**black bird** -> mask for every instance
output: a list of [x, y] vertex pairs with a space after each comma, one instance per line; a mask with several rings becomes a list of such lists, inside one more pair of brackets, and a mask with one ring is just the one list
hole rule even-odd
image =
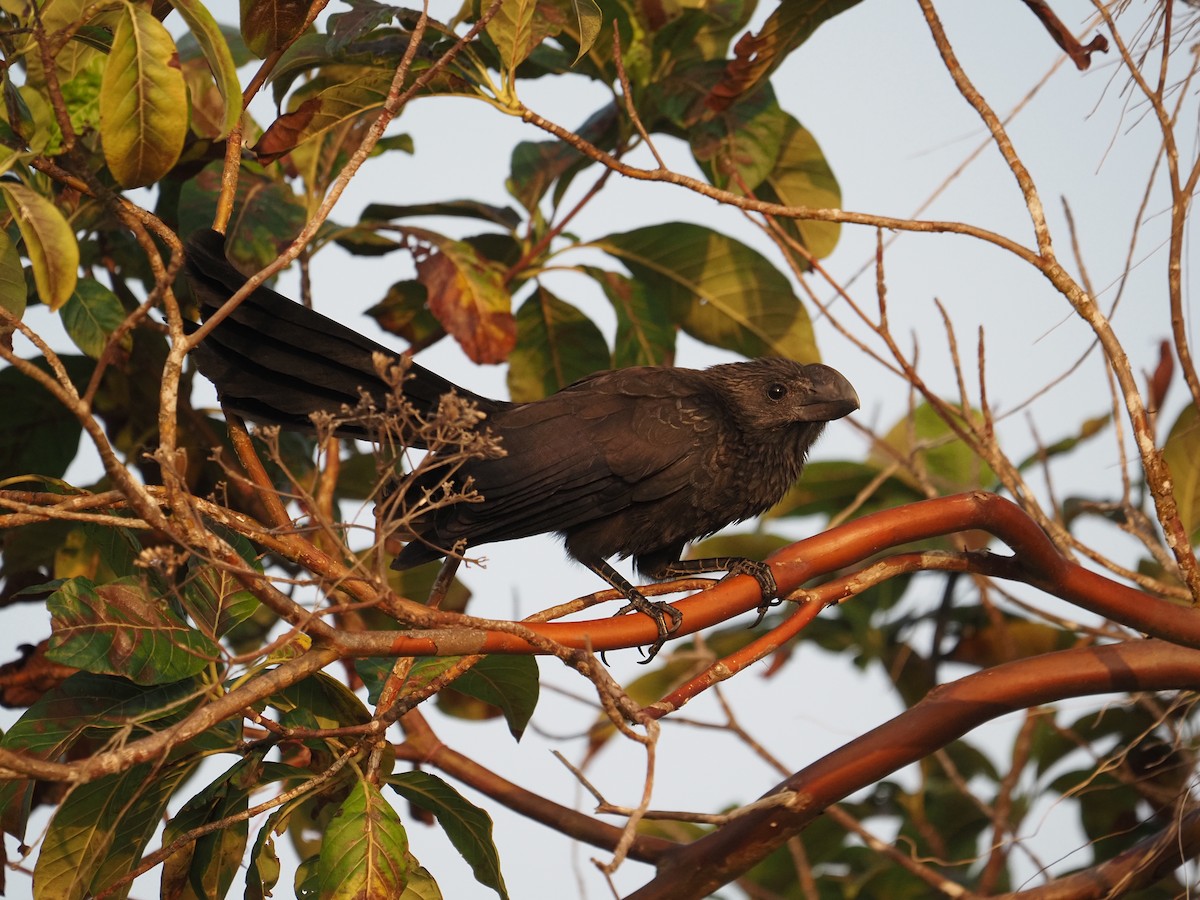
[[[484, 415], [481, 425], [499, 440], [504, 456], [468, 459], [452, 476], [461, 486], [470, 481], [482, 500], [440, 506], [414, 519], [412, 539], [392, 562], [403, 570], [476, 545], [554, 532], [562, 536], [568, 554], [594, 571], [630, 601], [621, 613], [639, 609], [657, 621], [660, 636], [650, 656], [681, 623], [681, 614], [666, 603], [651, 603], [605, 560], [632, 557], [638, 571], [654, 579], [716, 570], [753, 575], [762, 587], [764, 612], [778, 591], [769, 567], [758, 561], [730, 558], [679, 561], [685, 544], [763, 512], [778, 502], [800, 474], [808, 451], [827, 423], [851, 413], [860, 405], [852, 385], [833, 368], [775, 357], [697, 369], [641, 366], [593, 374], [539, 401], [517, 404], [476, 395], [409, 361], [402, 387], [404, 398], [422, 415], [434, 412], [442, 396], [453, 391], [475, 404]], [[258, 421], [312, 430], [310, 414], [321, 411], [337, 415], [359, 403], [362, 391], [382, 402], [393, 390], [377, 372], [375, 353], [398, 361], [398, 355], [360, 334], [260, 286], [194, 352], [199, 369], [215, 383], [224, 408]], [[223, 236], [213, 230], [194, 234], [186, 248], [186, 271], [205, 320], [247, 280], [225, 257]], [[400, 506], [416, 504], [430, 484], [419, 479], [406, 485]], [[364, 437], [366, 432], [348, 424], [341, 433]]]

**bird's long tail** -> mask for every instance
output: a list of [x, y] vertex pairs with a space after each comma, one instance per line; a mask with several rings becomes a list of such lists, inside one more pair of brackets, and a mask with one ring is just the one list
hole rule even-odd
[[[399, 361], [398, 354], [338, 323], [267, 288], [258, 287], [192, 352], [200, 369], [215, 385], [225, 408], [256, 421], [312, 430], [311, 413], [326, 412], [336, 416], [358, 404], [364, 390], [381, 406], [391, 390], [376, 370], [375, 353]], [[196, 232], [186, 243], [186, 274], [200, 302], [202, 319], [207, 320], [248, 280], [227, 260], [223, 236], [214, 230]], [[433, 413], [442, 396], [454, 390], [489, 413], [496, 402], [472, 393], [410, 361], [403, 389], [405, 397], [423, 416]], [[370, 436], [363, 428], [352, 423], [338, 429], [341, 435]]]

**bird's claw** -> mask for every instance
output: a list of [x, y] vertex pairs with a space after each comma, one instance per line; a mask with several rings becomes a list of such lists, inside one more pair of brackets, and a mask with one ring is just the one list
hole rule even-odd
[[655, 622], [658, 632], [658, 637], [645, 653], [645, 658], [639, 661], [639, 664], [648, 664], [653, 660], [668, 638], [682, 626], [683, 614], [667, 602], [653, 602], [636, 592], [628, 598], [630, 602], [615, 613], [614, 617], [625, 615], [636, 611], [648, 616]]
[[748, 627], [753, 629], [761, 623], [770, 609], [780, 604], [782, 600], [777, 597], [778, 586], [771, 569], [766, 563], [748, 559], [737, 559], [732, 562], [728, 570], [729, 576], [742, 575], [748, 575], [752, 577], [758, 582], [762, 598], [761, 602], [757, 608], [757, 619]]

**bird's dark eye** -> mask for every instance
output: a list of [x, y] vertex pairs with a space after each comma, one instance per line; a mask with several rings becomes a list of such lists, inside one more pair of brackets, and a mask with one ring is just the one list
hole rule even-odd
[[781, 383], [773, 383], [767, 387], [766, 392], [767, 397], [773, 401], [778, 401], [782, 399], [786, 396], [788, 389], [786, 385]]

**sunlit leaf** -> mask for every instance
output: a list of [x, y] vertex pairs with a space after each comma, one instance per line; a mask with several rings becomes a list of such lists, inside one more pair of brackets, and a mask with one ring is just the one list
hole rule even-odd
[[0, 182], [9, 211], [15, 218], [33, 269], [35, 282], [40, 299], [53, 311], [57, 311], [70, 297], [77, 282], [79, 263], [79, 250], [73, 230], [61, 213], [52, 202], [24, 185], [16, 182]]
[[786, 278], [761, 254], [738, 241], [703, 226], [686, 223], [669, 223], [606, 236], [593, 244], [620, 259], [647, 290], [653, 300], [668, 309], [678, 325], [698, 340], [752, 357], [772, 355], [813, 363], [819, 359], [808, 314]]
[[562, 10], [551, 3], [541, 3], [537, 0], [506, 0], [486, 26], [486, 32], [493, 41], [499, 54], [501, 70], [510, 81], [514, 71], [547, 36], [560, 32], [565, 22]]
[[[183, 589], [180, 594], [180, 600], [197, 627], [210, 638], [217, 639], [251, 617], [259, 608], [259, 602], [227, 568], [215, 566], [195, 555], [189, 560]], [[254, 560], [251, 548], [249, 565], [261, 572], [261, 565]], [[243, 537], [234, 543], [234, 547], [249, 546]], [[226, 540], [233, 540], [232, 534]]]
[[375, 318], [381, 327], [418, 347], [427, 345], [446, 333], [441, 324], [429, 310], [427, 304], [428, 294], [424, 285], [415, 280], [405, 280], [392, 285], [380, 303], [368, 309], [367, 314]]
[[540, 286], [537, 291], [523, 303], [516, 314], [517, 344], [509, 358], [508, 385], [511, 398], [516, 402], [526, 402], [542, 398], [589, 374], [610, 367], [610, 356], [604, 337], [595, 323], [578, 309]]
[[700, 122], [689, 130], [688, 139], [694, 156], [713, 185], [740, 194], [755, 191], [776, 165], [790, 117], [780, 108], [772, 90], [764, 89], [721, 112]]
[[248, 755], [187, 801], [164, 829], [162, 844], [169, 847], [185, 832], [228, 819], [232, 821], [185, 844], [164, 862], [162, 876], [162, 894], [182, 900], [225, 897], [232, 881], [240, 866], [248, 837], [248, 819], [242, 815], [248, 806], [250, 791], [259, 786], [262, 774], [262, 756], [267, 750], [261, 749]]
[[125, 3], [121, 8], [101, 86], [100, 109], [101, 140], [108, 168], [123, 187], [134, 187], [152, 184], [168, 172], [179, 158], [187, 134], [188, 114], [186, 88], [174, 43], [169, 33], [147, 7]]
[[424, 230], [406, 229], [409, 233], [430, 244], [433, 249], [416, 257], [417, 276], [427, 289], [429, 309], [449, 334], [453, 336], [472, 360], [479, 363], [495, 363], [505, 361], [516, 342], [516, 324], [511, 308], [511, 295], [502, 280], [504, 269], [498, 264], [481, 256], [470, 244]]
[[142, 548], [133, 532], [124, 528], [109, 527], [88, 523], [77, 523], [71, 530], [55, 553], [53, 574], [56, 579], [68, 579], [83, 577], [96, 584], [107, 583], [129, 575], [133, 572], [136, 558]]
[[195, 758], [185, 763], [164, 769], [144, 764], [75, 787], [57, 810], [46, 833], [34, 870], [34, 897], [82, 898], [89, 896], [127, 872], [139, 859], [159, 823], [172, 793], [182, 779], [198, 765], [199, 759]]
[[237, 123], [242, 111], [241, 87], [237, 75], [237, 66], [225, 36], [208, 9], [197, 0], [170, 0], [171, 4], [180, 14], [187, 24], [189, 35], [199, 46], [221, 99], [220, 127], [204, 136], [214, 139], [224, 138]]
[[1196, 534], [1200, 529], [1200, 421], [1195, 404], [1189, 404], [1180, 414], [1173, 425], [1163, 448], [1163, 457], [1169, 468], [1174, 486], [1174, 493], [1181, 521], [1188, 534]]
[[[856, 504], [856, 516], [924, 499], [924, 495], [895, 474], [885, 476], [878, 465], [847, 461], [814, 461], [807, 464], [800, 479], [788, 492], [780, 502], [767, 513], [767, 517], [790, 516], [835, 515]], [[864, 494], [871, 487], [870, 493]]]
[[[6, 232], [0, 230], [0, 307], [16, 320], [21, 320], [27, 303], [27, 289], [19, 254], [16, 247]], [[4, 330], [4, 324], [0, 321], [0, 331]]]
[[883, 438], [883, 444], [891, 448], [891, 454], [879, 451], [873, 452], [871, 461], [882, 466], [898, 459], [909, 464], [897, 471], [897, 476], [919, 490], [921, 481], [909, 471], [909, 466], [916, 469], [941, 495], [974, 489], [991, 489], [997, 479], [990, 469], [955, 433], [930, 405], [922, 404], [895, 424]]
[[444, 781], [428, 773], [415, 771], [389, 776], [386, 780], [393, 789], [410, 802], [432, 813], [436, 818], [455, 848], [471, 866], [477, 880], [482, 884], [493, 889], [503, 900], [507, 900], [508, 895], [500, 869], [500, 860], [492, 837], [493, 823], [487, 813], [469, 802]]
[[324, 898], [371, 898], [398, 897], [404, 890], [407, 880], [407, 835], [397, 814], [384, 798], [377, 786], [364, 780], [355, 780], [347, 797], [330, 822], [323, 838], [318, 865], [320, 895]]
[[[195, 686], [187, 681], [145, 688], [124, 679], [78, 672], [48, 692], [25, 712], [0, 740], [0, 746], [40, 759], [56, 759], [87, 734], [94, 738], [128, 728], [133, 721], [144, 729], [179, 716], [185, 706], [196, 701]], [[24, 807], [34, 783], [24, 780], [11, 780], [0, 785], [0, 805], [5, 830], [21, 839], [24, 834]]]
[[572, 0], [572, 5], [576, 18], [576, 23], [579, 39], [579, 51], [575, 59], [576, 63], [590, 51], [600, 33], [603, 22], [603, 14], [600, 8], [594, 0]]
[[[778, 158], [773, 167], [754, 192], [759, 199], [787, 206], [827, 209], [841, 208], [841, 191], [837, 181], [815, 138], [792, 117], [787, 115]], [[823, 258], [832, 253], [840, 235], [840, 223], [813, 220], [777, 218], [776, 222], [800, 241], [814, 257]]]

